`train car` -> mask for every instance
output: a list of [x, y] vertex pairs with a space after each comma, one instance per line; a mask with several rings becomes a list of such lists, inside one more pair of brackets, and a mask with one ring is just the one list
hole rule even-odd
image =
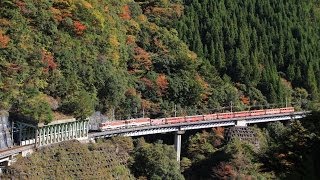
[[151, 125], [153, 126], [166, 124], [165, 123], [165, 118], [161, 118], [159, 119], [153, 119], [149, 120], [151, 121]]
[[196, 115], [194, 116], [186, 116], [185, 119], [186, 122], [193, 122], [200, 121], [204, 120], [204, 116], [202, 115]]
[[135, 119], [127, 119], [129, 120], [125, 120], [126, 127], [132, 127], [136, 126], [136, 124]]
[[150, 125], [150, 118], [140, 118], [136, 119], [137, 126], [143, 126]]
[[294, 107], [287, 107], [285, 108], [280, 108], [280, 112], [283, 113], [289, 113], [294, 112]]
[[98, 129], [98, 130], [102, 131], [110, 129], [112, 129], [110, 122], [106, 122], [104, 123], [100, 123]]
[[136, 119], [132, 119], [126, 120], [126, 126], [129, 127], [143, 126], [150, 125], [150, 118], [140, 118]]
[[99, 130], [103, 131], [105, 130], [109, 130], [118, 129], [125, 128], [126, 126], [126, 120], [118, 120], [116, 121], [111, 121], [99, 124]]
[[228, 113], [218, 113], [217, 116], [218, 119], [222, 119], [233, 118], [234, 117], [234, 113], [230, 112]]
[[266, 111], [265, 113], [265, 110], [252, 110], [254, 111], [250, 111], [250, 116], [256, 116], [265, 115]]
[[217, 119], [217, 114], [206, 114], [208, 115], [204, 115], [204, 120], [212, 120]]
[[170, 118], [165, 118], [166, 120], [166, 124], [172, 124], [181, 123], [185, 122], [185, 117], [168, 117]]
[[276, 114], [280, 113], [280, 109], [278, 108], [274, 109], [267, 109], [265, 110], [265, 114]]
[[250, 111], [242, 111], [238, 112], [234, 112], [234, 117], [245, 117], [250, 116]]
[[98, 130], [102, 131], [109, 130], [134, 127], [142, 126], [146, 126], [150, 125], [155, 126], [166, 124], [172, 124], [188, 122], [194, 122], [206, 120], [207, 120], [234, 118], [252, 116], [259, 116], [269, 114], [291, 113], [295, 111], [293, 107], [287, 107], [285, 108], [279, 108], [262, 110], [244, 111], [236, 112], [220, 113], [214, 114], [200, 115], [181, 117], [173, 117], [163, 118], [157, 119], [143, 118], [124, 120], [111, 121], [103, 123], [100, 123], [99, 126]]

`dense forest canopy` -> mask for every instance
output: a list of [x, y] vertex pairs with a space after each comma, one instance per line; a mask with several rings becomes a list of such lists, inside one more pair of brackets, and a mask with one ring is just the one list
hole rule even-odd
[[[259, 89], [269, 102], [283, 102], [286, 97], [290, 97], [292, 88], [304, 87], [313, 98], [317, 98], [319, 94], [319, 75], [320, 55], [319, 50], [320, 46], [319, 39], [320, 28], [319, 23], [319, 1], [291, 1], [265, 0], [261, 1], [251, 0], [231, 1], [217, 0], [219, 1], [199, 0], [185, 0], [185, 13], [177, 23], [176, 27], [179, 33], [179, 37], [189, 45], [190, 49], [195, 51], [199, 56], [203, 57], [222, 75], [226, 74], [231, 77], [233, 82], [238, 83], [245, 84], [248, 89], [255, 88]], [[250, 93], [249, 89], [246, 93]]]
[[320, 4], [316, 1], [284, 1], [266, 0], [262, 1], [248, 0], [234, 1], [184, 0], [50, 0], [1, 0], [0, 8], [0, 108], [28, 116], [40, 121], [48, 122], [62, 114], [71, 115], [78, 118], [88, 117], [94, 110], [99, 110], [111, 116], [114, 112], [117, 119], [141, 116], [143, 110], [147, 116], [170, 116], [176, 106], [180, 114], [192, 114], [206, 112], [232, 104], [240, 110], [251, 105], [283, 104], [294, 101], [298, 106], [306, 99], [316, 100], [319, 94], [320, 82], [318, 77], [320, 73], [320, 28], [319, 24]]

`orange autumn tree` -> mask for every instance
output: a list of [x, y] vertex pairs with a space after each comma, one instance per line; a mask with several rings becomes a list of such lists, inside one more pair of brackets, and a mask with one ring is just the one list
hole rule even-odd
[[130, 9], [128, 5], [126, 5], [122, 7], [122, 12], [123, 13], [119, 14], [120, 18], [122, 18], [124, 20], [130, 20], [131, 18], [131, 14]]
[[83, 33], [87, 28], [84, 24], [79, 21], [75, 21], [73, 22], [74, 28], [74, 30], [77, 35], [82, 35]]
[[129, 70], [135, 72], [137, 72], [143, 70], [150, 70], [152, 65], [151, 58], [150, 54], [142, 48], [138, 47], [135, 47], [134, 50], [135, 54], [133, 58], [133, 62], [129, 65]]
[[41, 58], [43, 65], [44, 63], [44, 67], [43, 71], [47, 73], [48, 73], [49, 70], [53, 70], [57, 68], [57, 64], [55, 63], [54, 58], [51, 52], [49, 52], [43, 49], [41, 53], [41, 57], [43, 58]]
[[217, 128], [213, 128], [213, 130], [216, 136], [220, 137], [222, 140], [224, 137], [224, 128], [222, 127], [215, 127]]
[[159, 88], [157, 92], [159, 96], [163, 96], [167, 91], [169, 82], [168, 81], [165, 75], [166, 74], [159, 74], [156, 80], [156, 83], [158, 87]]
[[243, 95], [241, 95], [240, 98], [241, 102], [246, 105], [249, 105], [250, 103], [250, 101], [249, 97], [247, 97]]
[[3, 33], [0, 29], [0, 48], [6, 48], [10, 40], [9, 36], [3, 34]]
[[135, 36], [131, 35], [128, 35], [126, 41], [126, 42], [127, 45], [131, 45], [135, 44]]

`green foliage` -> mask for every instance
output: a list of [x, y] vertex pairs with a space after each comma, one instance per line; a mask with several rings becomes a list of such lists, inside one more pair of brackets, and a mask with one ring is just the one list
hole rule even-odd
[[[53, 1], [45, 0], [38, 2], [30, 0], [19, 2], [1, 1], [0, 26], [0, 58], [1, 62], [0, 71], [1, 107], [7, 109], [14, 107], [14, 111], [22, 109], [21, 97], [34, 98], [26, 93], [26, 89], [32, 88], [58, 101], [60, 106], [57, 110], [73, 115], [78, 118], [84, 118], [95, 109], [101, 110], [108, 113], [114, 109], [117, 117], [131, 117], [134, 111], [141, 111], [142, 103], [146, 102], [150, 105], [146, 111], [161, 106], [161, 102], [165, 101], [184, 104], [182, 108], [200, 104], [203, 89], [197, 80], [197, 55], [189, 50], [187, 45], [180, 40], [175, 29], [167, 28], [150, 22], [144, 14], [139, 4], [133, 1], [108, 1], [98, 2], [94, 0], [82, 1]], [[156, 1], [147, 5], [158, 12], [157, 18], [166, 18], [177, 17], [181, 15], [183, 9], [180, 1]], [[168, 81], [171, 88], [160, 91], [156, 80], [160, 75]], [[152, 84], [141, 81], [146, 78], [152, 80]], [[182, 87], [186, 84], [186, 88], [174, 87], [175, 83]], [[33, 111], [34, 109], [26, 110], [27, 106], [23, 106], [26, 111]], [[150, 79], [149, 74], [155, 76]]]
[[241, 141], [240, 139], [234, 139], [231, 141], [226, 143], [223, 141], [224, 129], [220, 127], [219, 128], [215, 128], [213, 132], [206, 132], [198, 133], [190, 137], [188, 143], [187, 155], [191, 160], [192, 164], [188, 166], [188, 159], [184, 159], [184, 174], [191, 179], [207, 179], [211, 178], [218, 179], [232, 179], [237, 178], [241, 179], [246, 178], [265, 179], [276, 178], [272, 172], [264, 172], [263, 164], [260, 160], [260, 155], [265, 153], [267, 147], [262, 143], [266, 143], [265, 134], [257, 128], [254, 129], [258, 135], [259, 143], [259, 148], [245, 141]]
[[[261, 169], [260, 167], [262, 164], [258, 162], [257, 155], [252, 145], [245, 142], [241, 141], [238, 139], [234, 139], [234, 140], [228, 143], [225, 147], [225, 152], [231, 157], [228, 162], [232, 167], [232, 169], [233, 173], [231, 173], [233, 177], [246, 177], [261, 178], [265, 177], [268, 174], [260, 173]], [[216, 174], [219, 169], [214, 169], [214, 171]]]
[[121, 102], [125, 100], [125, 93], [128, 87], [128, 78], [126, 72], [121, 69], [117, 69], [109, 65], [108, 65], [106, 69], [102, 69], [105, 74], [101, 74], [104, 79], [102, 79], [103, 83], [103, 85], [99, 91], [98, 96], [100, 97], [100, 101], [102, 101], [104, 106], [107, 108], [111, 108], [118, 107]]
[[[267, 128], [267, 135], [268, 143], [269, 147], [265, 154], [262, 155], [262, 160], [267, 168], [275, 172], [279, 176], [288, 178], [294, 174], [298, 176], [304, 176], [304, 172], [313, 169], [308, 167], [307, 162], [314, 163], [310, 158], [310, 153], [312, 153], [312, 156], [316, 156], [314, 153], [319, 151], [315, 148], [317, 145], [319, 140], [315, 133], [319, 134], [318, 133], [318, 129], [314, 129], [313, 126], [318, 122], [308, 122], [304, 125], [299, 121], [293, 121], [287, 126], [282, 125], [284, 124], [278, 123], [274, 123], [270, 124]], [[301, 174], [296, 171], [299, 169], [299, 172], [303, 172]], [[311, 176], [315, 175], [315, 173], [309, 175]]]
[[121, 147], [121, 148], [127, 152], [129, 152], [133, 151], [134, 147], [134, 145], [131, 137], [112, 137], [111, 139], [112, 143], [116, 144], [116, 145]]
[[25, 99], [20, 105], [20, 109], [19, 109], [21, 114], [32, 120], [35, 120], [39, 122], [49, 123], [53, 120], [53, 116], [51, 108], [48, 103], [48, 102], [45, 101], [43, 96], [42, 95], [38, 95], [33, 97]]
[[273, 138], [269, 140], [273, 140], [273, 141], [269, 143], [276, 143], [282, 140], [283, 139], [280, 139], [284, 133], [286, 133], [287, 130], [285, 126], [280, 122], [276, 122], [268, 124], [267, 129], [267, 133], [269, 137], [271, 137]]
[[176, 160], [176, 154], [172, 146], [157, 143], [153, 144], [142, 143], [133, 151], [134, 162], [131, 166], [131, 168], [136, 177], [140, 177], [143, 176], [149, 179], [185, 179], [180, 172], [178, 163]]
[[180, 160], [180, 164], [181, 172], [184, 172], [184, 170], [189, 169], [192, 164], [191, 160], [185, 157], [182, 157], [181, 162]]
[[217, 151], [217, 145], [218, 141], [221, 141], [221, 139], [213, 134], [213, 133], [208, 132], [204, 131], [202, 133], [198, 133], [193, 136], [189, 137], [188, 145], [187, 150], [188, 157], [193, 161], [191, 162], [197, 162], [206, 159], [208, 156], [216, 151]]
[[[287, 179], [317, 179], [320, 173], [315, 169], [319, 168], [318, 158], [319, 156], [319, 126], [319, 112], [312, 115], [302, 121], [293, 121], [285, 125], [280, 122], [271, 123], [267, 125], [266, 129], [253, 128], [259, 141], [259, 148], [238, 139], [236, 139], [221, 146], [212, 153], [206, 155], [199, 161], [192, 161], [192, 165], [183, 172], [192, 179], [205, 179], [210, 178], [206, 175], [211, 173], [211, 178], [225, 179], [232, 178], [237, 178], [272, 179], [276, 178]], [[202, 151], [198, 150], [205, 146], [197, 146], [199, 143], [195, 141], [189, 141], [187, 146], [197, 149], [196, 153], [189, 157], [197, 157]], [[198, 133], [190, 138], [195, 140], [195, 137], [199, 137], [204, 133]], [[219, 131], [215, 131], [216, 135]]]
[[[73, 141], [52, 146], [49, 148], [44, 148], [34, 153], [30, 156], [26, 158], [19, 157], [16, 163], [11, 168], [16, 172], [11, 176], [18, 178], [39, 179], [97, 179], [101, 178], [110, 179], [120, 179], [129, 180], [134, 178], [126, 164], [129, 157], [126, 147], [124, 147], [116, 142], [108, 140], [108, 141], [101, 142], [94, 144], [88, 144], [88, 145]], [[35, 172], [33, 168], [38, 169]]]
[[[319, 22], [318, 3], [315, 1], [303, 2], [305, 1], [259, 1], [253, 0], [231, 1], [229, 2], [221, 0], [216, 1], [184, 0], [185, 6], [185, 14], [179, 19], [172, 23], [179, 33], [179, 37], [187, 43], [191, 49], [210, 63], [208, 68], [215, 67], [221, 76], [225, 74], [231, 77], [233, 82], [240, 83], [253, 88], [260, 94], [267, 97], [268, 102], [277, 103], [282, 103], [291, 96], [291, 86], [300, 88], [302, 87], [312, 94], [312, 99], [317, 99], [319, 91], [320, 83], [315, 78], [319, 71], [319, 60], [320, 56], [319, 49]], [[265, 98], [250, 96], [251, 103]], [[244, 93], [249, 94], [252, 92], [248, 90]], [[305, 76], [301, 73], [306, 72]]]
[[65, 113], [74, 115], [74, 117], [82, 119], [87, 117], [91, 115], [93, 112], [94, 107], [96, 102], [96, 98], [94, 94], [91, 94], [83, 90], [78, 93], [80, 94], [74, 94], [76, 95], [72, 96], [64, 101], [61, 106], [61, 110]]
[[169, 97], [177, 103], [180, 104], [187, 105], [185, 106], [197, 104], [201, 99], [200, 100], [200, 95], [202, 90], [200, 85], [196, 82], [194, 80], [189, 74], [185, 73], [182, 74], [184, 75], [176, 75], [169, 79]]
[[[298, 107], [297, 102], [301, 102], [300, 107], [305, 108], [306, 101], [311, 98], [317, 100], [319, 94], [320, 84], [316, 78], [320, 72], [319, 63], [319, 29], [318, 4], [314, 2], [303, 2], [291, 3], [248, 0], [227, 2], [223, 1], [156, 0], [139, 2], [109, 0], [99, 2], [95, 0], [77, 1], [24, 0], [15, 2], [0, 1], [0, 107], [12, 111], [27, 110], [28, 106], [19, 107], [24, 104], [21, 97], [33, 98], [27, 91], [33, 89], [55, 99], [61, 107], [57, 109], [72, 114], [82, 119], [95, 110], [101, 110], [107, 113], [114, 110], [116, 118], [131, 117], [144, 109], [154, 116], [166, 114], [177, 103], [187, 115], [190, 109], [205, 109], [199, 113], [230, 105], [231, 100], [238, 110], [244, 109], [247, 105], [265, 105], [269, 103], [280, 103], [284, 105], [287, 99]], [[302, 72], [306, 72], [306, 79], [304, 79]], [[158, 83], [161, 76], [163, 83]]]

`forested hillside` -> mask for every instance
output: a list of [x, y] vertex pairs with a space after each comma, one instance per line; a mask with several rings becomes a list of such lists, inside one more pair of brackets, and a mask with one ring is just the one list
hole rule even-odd
[[132, 139], [128, 140], [124, 138], [120, 139], [113, 138], [104, 142], [100, 142], [93, 144], [85, 144], [75, 141], [65, 142], [48, 147], [39, 149], [31, 156], [23, 158], [22, 156], [17, 157], [17, 161], [14, 165], [10, 167], [11, 173], [3, 174], [0, 178], [5, 179], [53, 179], [111, 179], [117, 179], [130, 180], [134, 178], [127, 166], [128, 160], [130, 157], [128, 153], [133, 149]]
[[112, 137], [111, 139], [105, 140], [98, 140], [98, 142], [86, 144], [73, 141], [66, 142], [39, 149], [30, 156], [24, 158], [19, 156], [17, 160], [9, 169], [10, 173], [1, 174], [0, 178], [5, 179], [72, 179], [105, 179], [112, 180], [155, 179], [164, 179], [185, 180], [179, 169], [179, 164], [176, 160], [174, 147], [165, 144], [157, 143], [147, 143], [143, 138], [133, 139], [130, 137]]
[[320, 60], [319, 41], [319, 5], [314, 1], [256, 1], [252, 0], [226, 1], [136, 0], [0, 0], [0, 108], [19, 113], [47, 123], [63, 114], [80, 118], [87, 117], [95, 110], [99, 110], [112, 117], [114, 111], [116, 119], [141, 116], [143, 110], [147, 116], [170, 116], [176, 104], [179, 114], [196, 114], [227, 106], [232, 102], [239, 110], [249, 105], [264, 105], [271, 103], [297, 102], [309, 98], [317, 99], [319, 91]]
[[[180, 165], [176, 160], [176, 155], [172, 143], [163, 143], [167, 141], [164, 135], [156, 135], [156, 139], [146, 136], [138, 138], [124, 137], [113, 137], [107, 140], [99, 140], [95, 143], [84, 144], [77, 142], [66, 142], [39, 149], [30, 156], [25, 158], [20, 157], [9, 169], [11, 173], [2, 174], [1, 178], [8, 179], [12, 178], [37, 179], [46, 179], [50, 178], [59, 179], [73, 178], [80, 179], [167, 179], [181, 180], [185, 179], [189, 180], [208, 179], [319, 179], [320, 157], [320, 127], [319, 114], [316, 113], [300, 121], [296, 120], [284, 124], [280, 122], [266, 123], [264, 128], [248, 127], [254, 131], [258, 143], [252, 144], [248, 141], [237, 139], [240, 137], [234, 137], [229, 142], [225, 132], [227, 128], [219, 127], [198, 132], [187, 131], [182, 137], [182, 151]], [[167, 138], [172, 139], [173, 134], [167, 134]], [[145, 141], [154, 141], [151, 144]]]
[[259, 148], [247, 142], [235, 139], [226, 143], [223, 134], [223, 128], [212, 129], [214, 131], [204, 131], [189, 137], [181, 163], [181, 168], [186, 179], [319, 179], [320, 174], [318, 170], [320, 168], [319, 157], [320, 148], [319, 147], [319, 115], [315, 114], [301, 121], [293, 121], [289, 122], [285, 125], [280, 122], [275, 122], [266, 124], [265, 128], [250, 127], [254, 129], [259, 142]]
[[[178, 38], [175, 30], [162, 27], [148, 21], [147, 17], [143, 15], [139, 4], [132, 1], [107, 0], [103, 1], [92, 0], [88, 1], [80, 0], [46, 0], [38, 1], [32, 0], [16, 1], [6, 0], [0, 2], [0, 25], [1, 29], [0, 33], [1, 47], [0, 51], [1, 67], [0, 85], [1, 91], [1, 108], [17, 111], [41, 121], [49, 121], [53, 118], [52, 110], [77, 117], [85, 117], [92, 113], [94, 109], [101, 110], [107, 113], [115, 109], [116, 118], [127, 118], [144, 108], [147, 113], [153, 110], [155, 115], [162, 109], [170, 108], [172, 102], [179, 103], [186, 107], [200, 103], [205, 93], [205, 82], [196, 71], [199, 61], [196, 54], [190, 51], [186, 45]], [[178, 4], [177, 10], [172, 9], [172, 13], [183, 14]]]
[[292, 0], [288, 1], [278, 0], [264, 0], [260, 1], [252, 0], [231, 1], [219, 0], [215, 1], [205, 0], [184, 0], [185, 6], [185, 13], [175, 26], [179, 33], [179, 37], [187, 43], [191, 49], [196, 52], [199, 56], [204, 58], [218, 71], [221, 76], [226, 75], [230, 76], [233, 82], [237, 83], [244, 84], [243, 88], [250, 99], [259, 100], [263, 98], [252, 92], [252, 90], [260, 92], [266, 97], [268, 102], [284, 102], [286, 98], [292, 96], [292, 89], [295, 90], [295, 95], [301, 93], [301, 89], [295, 89], [299, 87], [306, 89], [312, 98], [318, 98], [319, 92], [320, 82], [318, 78], [320, 74], [320, 23], [320, 6], [319, 1], [300, 1]]

